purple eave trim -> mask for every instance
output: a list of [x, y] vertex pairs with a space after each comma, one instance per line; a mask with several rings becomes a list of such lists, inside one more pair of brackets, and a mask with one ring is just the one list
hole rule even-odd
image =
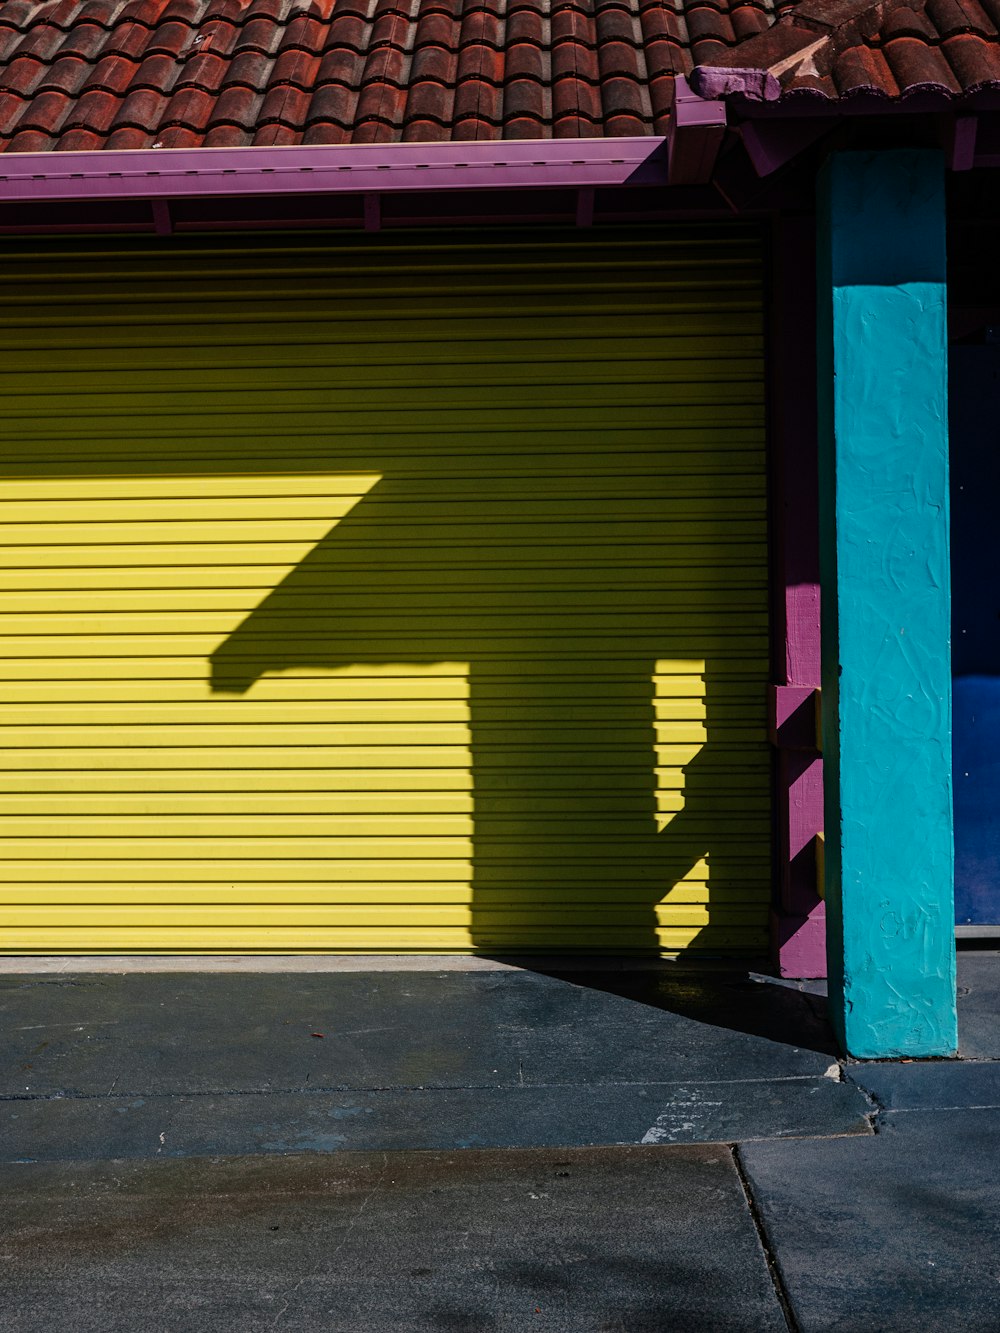
[[448, 189], [588, 188], [627, 185], [667, 184], [667, 140], [658, 136], [581, 140], [548, 140], [454, 143], [113, 150], [0, 154], [0, 202], [75, 201], [113, 199], [160, 199], [261, 194], [386, 193]]

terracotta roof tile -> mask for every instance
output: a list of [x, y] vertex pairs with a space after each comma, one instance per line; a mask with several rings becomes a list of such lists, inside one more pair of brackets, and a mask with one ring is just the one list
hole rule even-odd
[[122, 59], [116, 56], [106, 56], [96, 64], [84, 85], [84, 93], [96, 88], [107, 90], [113, 92], [124, 93], [130, 85], [139, 67], [138, 62]]
[[64, 93], [55, 90], [42, 93], [34, 98], [20, 118], [18, 124], [18, 131], [33, 130], [42, 132], [51, 137], [57, 136], [73, 104], [72, 100]]
[[692, 44], [709, 41], [727, 46], [735, 45], [737, 38], [729, 15], [714, 4], [698, 3], [686, 9], [687, 28]]
[[275, 120], [274, 122], [262, 124], [255, 133], [252, 141], [255, 146], [270, 146], [293, 145], [301, 143], [301, 134], [299, 130]]
[[38, 84], [39, 91], [57, 89], [73, 97], [80, 92], [90, 72], [90, 67], [87, 62], [75, 56], [63, 56], [53, 64], [45, 68]]
[[167, 100], [162, 94], [152, 89], [143, 88], [131, 92], [122, 102], [112, 123], [112, 130], [124, 127], [133, 127], [143, 129], [151, 134], [159, 126], [162, 115], [166, 108]]
[[883, 53], [864, 45], [857, 45], [847, 50], [836, 63], [833, 73], [833, 80], [840, 95], [845, 96], [861, 91], [870, 92], [879, 96], [893, 96], [898, 94], [898, 88]]
[[[477, 22], [476, 29], [467, 40], [463, 24], [462, 40], [457, 56], [455, 76], [458, 83], [467, 78], [486, 78], [498, 85], [503, 81], [505, 69], [512, 71], [514, 67], [509, 58], [509, 53], [502, 48], [498, 41], [489, 41], [490, 34], [484, 35], [483, 24]], [[496, 21], [490, 16], [480, 16], [493, 25]]]
[[554, 92], [557, 84], [567, 78], [595, 87], [600, 80], [600, 65], [596, 49], [592, 46], [575, 41], [561, 43], [553, 48], [551, 56], [551, 74]]
[[410, 101], [422, 91], [427, 92], [430, 84], [430, 91], [436, 96], [440, 96], [440, 88], [453, 84], [457, 75], [458, 64], [455, 51], [442, 45], [428, 44], [415, 51], [410, 70]]
[[9, 134], [16, 125], [27, 104], [26, 98], [7, 90], [0, 89], [0, 135]]
[[252, 18], [266, 17], [275, 23], [280, 23], [284, 17], [287, 7], [284, 0], [253, 0], [247, 11]]
[[938, 38], [933, 24], [924, 10], [904, 5], [889, 14], [884, 23], [881, 35], [883, 43], [895, 36], [912, 36], [922, 41], [933, 42]]
[[180, 81], [182, 85], [193, 84], [210, 92], [214, 92], [221, 87], [239, 85], [259, 90], [265, 87], [274, 62], [266, 55], [255, 49], [241, 50], [228, 62], [210, 52], [189, 63], [185, 68]]
[[772, 20], [772, 16], [764, 6], [748, 0], [748, 3], [735, 3], [730, 10], [730, 18], [735, 36], [738, 41], [746, 40], [767, 28]]
[[985, 37], [996, 36], [996, 30], [975, 0], [926, 0], [926, 11], [928, 19], [932, 22], [937, 33], [943, 38], [962, 32], [973, 32]]
[[103, 147], [104, 136], [81, 128], [74, 128], [63, 134], [55, 145], [57, 149], [65, 151], [92, 151]]
[[32, 129], [24, 129], [19, 131], [11, 142], [11, 151], [18, 152], [31, 152], [48, 151], [54, 146], [55, 138], [54, 134]]
[[0, 9], [0, 67], [9, 60], [21, 39], [22, 35], [18, 29], [3, 22], [2, 9]]
[[65, 129], [81, 128], [96, 134], [105, 135], [109, 131], [120, 104], [120, 99], [101, 89], [94, 89], [85, 93], [74, 104], [66, 120]]
[[262, 127], [276, 121], [301, 133], [308, 116], [311, 98], [309, 93], [298, 88], [286, 84], [273, 87], [265, 96], [256, 117], [256, 123]]
[[342, 144], [350, 142], [350, 131], [341, 126], [328, 121], [317, 120], [310, 123], [303, 134], [301, 142], [305, 144]]
[[961, 90], [939, 47], [933, 46], [911, 37], [898, 37], [886, 43], [884, 49], [885, 57], [899, 87], [911, 91], [944, 89], [954, 94]]
[[556, 82], [553, 86], [553, 120], [562, 132], [559, 137], [574, 137], [600, 125], [602, 118], [602, 106], [599, 90], [589, 82], [567, 79]]
[[950, 99], [1000, 85], [1000, 0], [873, 0], [868, 4], [834, 4], [832, 0], [801, 0], [793, 5], [780, 4], [776, 22], [761, 36], [748, 38], [732, 50], [707, 57], [697, 49], [693, 85], [703, 96], [735, 94], [750, 98], [822, 97], [831, 101], [863, 95], [896, 102], [927, 91]]
[[58, 56], [75, 55], [84, 60], [93, 61], [98, 58], [107, 39], [107, 29], [95, 22], [85, 20], [76, 25], [64, 36], [58, 52]]
[[165, 93], [171, 92], [177, 80], [181, 67], [173, 57], [163, 54], [149, 55], [144, 59], [134, 75], [131, 86], [155, 89]]
[[[809, 45], [824, 37], [813, 58], [781, 65], [769, 95], [833, 100], [868, 94], [895, 101], [927, 88], [949, 97], [1000, 85], [1000, 0], [884, 0], [859, 20], [856, 6], [839, 7], [827, 0], [346, 0], [0, 0], [0, 150], [26, 151], [27, 142], [58, 150], [120, 146], [166, 146], [421, 141], [666, 133], [672, 112], [675, 76], [681, 73], [748, 69], [775, 49], [771, 35], [805, 28], [797, 13], [809, 15]], [[829, 26], [848, 11], [855, 16], [847, 24]]]
[[33, 12], [40, 17], [38, 6], [29, 0], [12, 0], [4, 6], [5, 20], [14, 26], [20, 28], [27, 23]]
[[[164, 38], [172, 30], [176, 30], [180, 25], [166, 25], [161, 29], [155, 29], [139, 22], [130, 21], [118, 25], [109, 35], [103, 46], [102, 55], [107, 59], [118, 57], [137, 59], [142, 56], [151, 39], [156, 43], [155, 49], [164, 49]], [[186, 36], [191, 30], [185, 27], [180, 29]]]
[[560, 44], [569, 41], [585, 44], [593, 41], [593, 28], [588, 15], [575, 3], [553, 4], [550, 21], [550, 37], [554, 48]]
[[[47, 143], [60, 149], [145, 141], [172, 143], [326, 142], [585, 135], [654, 130], [653, 95], [645, 84], [656, 70], [656, 117], [669, 115], [674, 69], [684, 65], [688, 31], [672, 0], [386, 0], [145, 0], [59, 0], [39, 6], [26, 0], [0, 0], [0, 87], [20, 96], [5, 100], [0, 149], [11, 149], [19, 132], [47, 133]], [[755, 16], [773, 11], [773, 0], [737, 0]], [[59, 94], [60, 120], [36, 124], [39, 115], [53, 116], [55, 104], [42, 94]], [[661, 47], [647, 59], [645, 47]]]
[[331, 83], [320, 87], [313, 96], [310, 108], [310, 123], [324, 121], [332, 125], [338, 125], [347, 130], [353, 125], [358, 97], [358, 92], [354, 89], [345, 90], [343, 86]]
[[285, 83], [293, 84], [300, 89], [311, 89], [315, 84], [320, 64], [320, 57], [312, 52], [295, 46], [282, 50], [274, 64], [268, 81], [270, 85]]
[[203, 134], [207, 127], [214, 109], [216, 99], [214, 94], [203, 89], [189, 86], [176, 92], [166, 107], [161, 123], [169, 128], [182, 126], [199, 134]]
[[227, 123], [213, 126], [204, 137], [202, 147], [237, 147], [246, 145], [248, 141], [247, 132], [240, 126], [234, 123]]
[[284, 30], [281, 45], [282, 49], [297, 48], [304, 52], [313, 53], [321, 51], [326, 35], [326, 26], [320, 19], [309, 14], [298, 14], [290, 20]]
[[977, 36], [970, 34], [962, 34], [950, 37], [943, 42], [941, 49], [960, 87], [971, 90], [988, 86], [997, 80], [996, 59], [991, 59], [989, 46]]
[[63, 42], [65, 35], [62, 29], [45, 23], [41, 23], [22, 36], [11, 52], [11, 58], [29, 56], [43, 62], [53, 60]]
[[248, 133], [254, 129], [264, 99], [261, 94], [252, 89], [237, 85], [224, 89], [215, 105], [210, 123], [213, 128], [217, 126], [238, 126]]
[[449, 13], [436, 9], [421, 15], [413, 43], [415, 52], [427, 48], [440, 48], [453, 52], [457, 49], [460, 27], [459, 21]]
[[116, 150], [146, 148], [150, 147], [152, 142], [152, 136], [146, 131], [137, 127], [128, 125], [114, 129], [107, 139], [107, 148]]
[[273, 56], [280, 45], [282, 33], [280, 26], [268, 17], [251, 17], [238, 32], [234, 50], [252, 49]]
[[26, 97], [33, 92], [41, 80], [46, 68], [44, 63], [30, 56], [19, 56], [9, 64], [2, 74], [2, 88]]

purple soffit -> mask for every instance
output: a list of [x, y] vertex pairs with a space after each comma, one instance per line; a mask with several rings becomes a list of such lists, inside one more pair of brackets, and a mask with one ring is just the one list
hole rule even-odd
[[441, 189], [589, 188], [630, 185], [664, 185], [668, 181], [666, 140], [659, 136], [594, 139], [410, 144], [111, 150], [0, 154], [0, 202], [78, 201], [116, 199], [172, 199], [236, 195], [350, 193], [387, 193]]

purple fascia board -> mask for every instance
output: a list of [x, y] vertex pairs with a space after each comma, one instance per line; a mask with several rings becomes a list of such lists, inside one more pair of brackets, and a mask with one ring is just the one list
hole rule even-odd
[[962, 171], [971, 170], [975, 164], [978, 129], [978, 116], [956, 116], [950, 125], [949, 166], [953, 171]]
[[727, 116], [725, 104], [722, 100], [707, 100], [692, 92], [683, 74], [675, 76], [675, 105], [668, 132], [668, 178], [670, 184], [704, 184], [710, 181], [727, 128]]
[[533, 140], [458, 143], [109, 150], [0, 154], [0, 202], [42, 202], [137, 198], [170, 199], [214, 196], [342, 192], [376, 194], [443, 189], [589, 188], [628, 185], [661, 185], [667, 183], [667, 142], [661, 135], [581, 140]]
[[706, 128], [717, 127], [725, 130], [727, 120], [725, 103], [720, 100], [712, 100], [692, 90], [684, 74], [677, 74], [675, 78], [675, 109], [672, 124], [679, 128]]

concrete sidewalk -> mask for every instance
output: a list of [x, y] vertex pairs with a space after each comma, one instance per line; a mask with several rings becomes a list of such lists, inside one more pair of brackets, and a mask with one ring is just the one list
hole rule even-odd
[[0, 1229], [0, 1329], [39, 1330], [69, 1316], [80, 1329], [368, 1329], [761, 1330], [1000, 1329], [999, 1189], [1000, 1045], [995, 1019], [1000, 966], [995, 956], [967, 955], [961, 965], [962, 1028], [974, 1060], [844, 1066], [836, 1061], [820, 994], [767, 982], [732, 968], [559, 972], [483, 966], [382, 972], [159, 973], [7, 972], [0, 976], [0, 1186], [6, 1199]]

